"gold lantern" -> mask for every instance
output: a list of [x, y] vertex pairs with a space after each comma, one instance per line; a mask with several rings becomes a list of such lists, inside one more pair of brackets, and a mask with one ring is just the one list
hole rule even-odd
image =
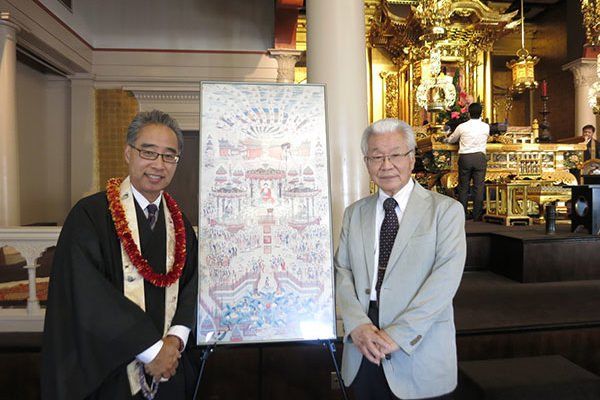
[[516, 53], [518, 59], [514, 59], [506, 63], [506, 66], [512, 70], [512, 84], [510, 88], [511, 92], [517, 93], [521, 93], [527, 90], [537, 89], [538, 83], [535, 79], [535, 75], [534, 66], [539, 62], [539, 58], [530, 54], [525, 48], [524, 37], [524, 23], [523, 0], [521, 0], [521, 31], [522, 47]]

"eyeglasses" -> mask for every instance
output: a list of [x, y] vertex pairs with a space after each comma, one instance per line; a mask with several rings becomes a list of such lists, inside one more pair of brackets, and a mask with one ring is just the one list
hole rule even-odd
[[387, 155], [369, 156], [365, 156], [365, 161], [371, 166], [375, 167], [379, 167], [384, 164], [385, 160], [389, 160], [390, 163], [395, 164], [399, 162], [414, 151], [410, 150], [405, 153], [396, 153]]
[[135, 146], [129, 145], [129, 146], [138, 151], [141, 158], [148, 160], [156, 160], [160, 155], [165, 163], [176, 164], [181, 160], [179, 155], [167, 153], [163, 154], [148, 150], [136, 148]]

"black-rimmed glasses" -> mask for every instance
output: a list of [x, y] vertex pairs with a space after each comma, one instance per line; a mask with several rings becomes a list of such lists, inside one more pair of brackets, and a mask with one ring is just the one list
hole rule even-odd
[[180, 160], [180, 156], [175, 154], [167, 153], [163, 154], [156, 152], [148, 150], [136, 148], [134, 145], [128, 145], [138, 151], [141, 158], [148, 160], [156, 160], [160, 155], [165, 163], [177, 164]]

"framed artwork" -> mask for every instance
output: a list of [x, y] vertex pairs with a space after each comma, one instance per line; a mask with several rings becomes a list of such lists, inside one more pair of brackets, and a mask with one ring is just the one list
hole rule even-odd
[[333, 273], [332, 234], [325, 101], [325, 86], [315, 85], [201, 82], [199, 204], [199, 273], [197, 341], [199, 345], [218, 343], [244, 343], [335, 339], [336, 331]]

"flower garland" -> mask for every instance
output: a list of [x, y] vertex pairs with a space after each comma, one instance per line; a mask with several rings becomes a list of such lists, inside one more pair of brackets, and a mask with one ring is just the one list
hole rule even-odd
[[113, 178], [108, 181], [106, 189], [110, 209], [117, 233], [130, 260], [137, 269], [141, 276], [147, 281], [158, 287], [167, 287], [176, 282], [180, 277], [182, 273], [186, 258], [186, 242], [185, 227], [183, 221], [182, 214], [173, 198], [168, 193], [163, 192], [166, 203], [173, 219], [175, 231], [175, 250], [174, 263], [172, 268], [168, 273], [164, 274], [158, 273], [152, 270], [146, 259], [143, 258], [138, 247], [134, 241], [125, 214], [120, 198], [120, 188], [123, 178]]

